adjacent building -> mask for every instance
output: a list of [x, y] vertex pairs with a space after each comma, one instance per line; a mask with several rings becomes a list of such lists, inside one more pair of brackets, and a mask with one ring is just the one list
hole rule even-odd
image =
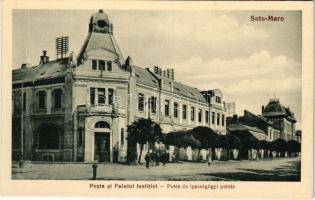
[[[226, 125], [226, 111], [222, 92], [218, 89], [202, 91], [176, 81], [174, 69], [162, 69], [156, 66], [151, 69], [137, 66], [130, 57], [124, 58], [115, 39], [113, 32], [113, 25], [106, 14], [101, 10], [91, 16], [88, 27], [88, 35], [77, 57], [70, 56], [50, 61], [45, 50], [40, 58], [39, 64], [34, 66], [23, 64], [20, 69], [13, 70], [12, 75], [12, 153], [13, 159], [17, 159], [23, 154], [25, 160], [66, 161], [79, 161], [84, 162], [105, 161], [116, 162], [125, 160], [127, 149], [127, 126], [140, 118], [150, 118], [161, 125], [164, 133], [176, 130], [190, 129], [196, 126], [208, 126], [225, 135]], [[101, 158], [101, 154], [106, 156]]]
[[279, 99], [271, 99], [267, 106], [262, 106], [262, 115], [256, 115], [246, 110], [244, 112], [244, 116], [238, 117], [235, 115], [227, 119], [228, 126], [227, 129], [231, 131], [236, 130], [247, 130], [260, 140], [273, 141], [280, 138], [286, 140], [299, 140], [301, 134], [295, 132], [295, 126], [296, 120], [292, 111], [288, 108], [290, 107], [285, 107], [280, 103]]
[[268, 122], [266, 118], [262, 117], [263, 116], [256, 115], [246, 110], [245, 109], [244, 114], [245, 115], [238, 117], [239, 116], [235, 115], [232, 117], [228, 118], [228, 125], [227, 129], [230, 131], [245, 131], [245, 130], [249, 132], [259, 140], [273, 141], [279, 138], [280, 138], [280, 128], [270, 122]]
[[294, 116], [294, 114], [290, 109], [289, 107], [285, 107], [280, 103], [279, 99], [271, 99], [267, 105], [268, 106], [262, 106], [262, 116], [267, 119], [268, 122], [272, 123], [272, 124], [280, 129], [280, 137], [285, 140], [287, 141], [289, 140], [293, 140], [295, 135], [295, 123], [297, 122]]

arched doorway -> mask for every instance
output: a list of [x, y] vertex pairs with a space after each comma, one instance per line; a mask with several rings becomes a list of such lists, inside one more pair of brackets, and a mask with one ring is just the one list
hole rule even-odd
[[94, 161], [103, 162], [110, 162], [111, 158], [111, 141], [110, 134], [111, 132], [109, 123], [108, 123], [104, 121], [100, 121], [96, 123], [94, 127], [95, 130], [94, 135]]

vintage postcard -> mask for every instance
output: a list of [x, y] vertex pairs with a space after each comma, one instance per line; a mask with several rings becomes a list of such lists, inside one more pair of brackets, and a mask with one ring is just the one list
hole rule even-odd
[[313, 179], [313, 23], [312, 2], [173, 2], [101, 1], [97, 2], [79, 1], [60, 2], [18, 1], [4, 1], [2, 30], [1, 113], [1, 155], [0, 194], [20, 196], [82, 196], [127, 197], [246, 198], [311, 198]]

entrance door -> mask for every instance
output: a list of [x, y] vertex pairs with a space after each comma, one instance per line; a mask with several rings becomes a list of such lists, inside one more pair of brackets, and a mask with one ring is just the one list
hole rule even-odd
[[101, 133], [97, 132], [98, 133], [95, 133], [94, 151], [94, 160], [100, 162], [110, 162], [110, 134], [108, 133]]

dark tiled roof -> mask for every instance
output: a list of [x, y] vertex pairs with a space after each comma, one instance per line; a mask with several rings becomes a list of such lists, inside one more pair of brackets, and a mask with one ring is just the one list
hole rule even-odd
[[264, 108], [263, 113], [262, 112], [263, 117], [269, 117], [280, 116], [284, 116], [289, 117], [287, 118], [293, 121], [296, 121], [294, 115], [290, 110], [290, 109], [283, 106], [279, 101], [280, 100], [270, 100], [270, 101], [266, 107]]
[[197, 98], [199, 102], [207, 103], [204, 97], [198, 89], [190, 87], [181, 83], [174, 81], [174, 93], [177, 94], [185, 96], [187, 96], [193, 99]]
[[25, 82], [30, 81], [41, 79], [53, 78], [63, 76], [65, 75], [66, 67], [67, 62], [68, 58], [63, 58], [65, 59], [56, 60], [41, 64], [37, 65], [38, 66], [29, 67], [21, 69], [17, 69], [12, 71], [12, 81], [21, 81]]
[[286, 113], [284, 107], [279, 103], [281, 102], [273, 100], [271, 101], [270, 101], [266, 107], [265, 107], [263, 111], [263, 115], [264, 117], [267, 116], [281, 115], [285, 115]]
[[206, 103], [206, 100], [198, 89], [194, 88], [188, 86], [165, 77], [154, 73], [148, 70], [151, 70], [149, 69], [145, 69], [137, 66], [133, 66], [134, 69], [137, 82], [145, 85], [157, 88], [159, 88], [159, 82], [162, 78], [162, 80], [168, 82], [172, 82], [173, 84], [174, 89], [173, 90], [174, 94], [185, 96], [192, 99], [198, 99], [199, 102]]
[[157, 79], [146, 69], [137, 66], [133, 66], [133, 67], [135, 74], [136, 80], [137, 82], [147, 86], [153, 87], [158, 89], [159, 88], [159, 84]]
[[199, 103], [200, 102], [206, 103], [206, 100], [199, 90], [195, 88], [185, 85], [179, 82], [173, 81], [175, 80], [170, 79], [158, 74], [154, 73], [155, 76], [159, 79], [163, 79], [163, 81], [173, 82], [173, 87], [174, 87], [173, 91], [175, 94], [182, 95], [188, 97], [192, 99], [198, 99]]

